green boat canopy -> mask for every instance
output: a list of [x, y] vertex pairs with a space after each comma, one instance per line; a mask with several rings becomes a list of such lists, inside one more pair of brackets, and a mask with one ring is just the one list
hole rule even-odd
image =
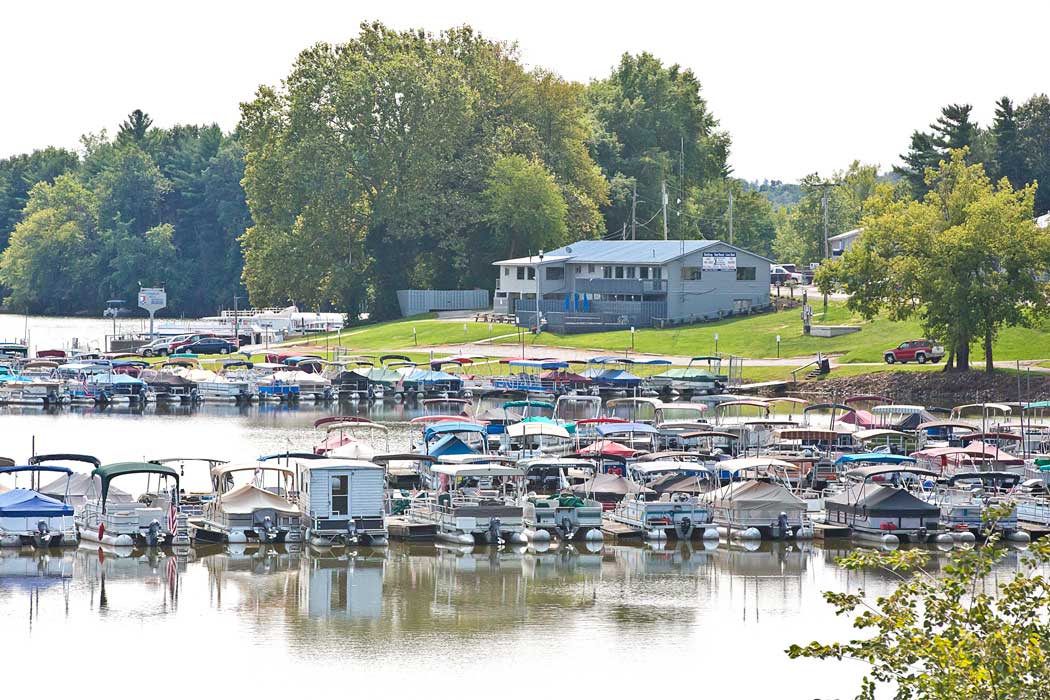
[[105, 465], [94, 469], [92, 474], [100, 477], [102, 486], [101, 501], [104, 505], [108, 496], [110, 481], [115, 477], [131, 474], [149, 473], [172, 477], [175, 479], [177, 490], [179, 481], [179, 473], [171, 466], [148, 462], [122, 462]]

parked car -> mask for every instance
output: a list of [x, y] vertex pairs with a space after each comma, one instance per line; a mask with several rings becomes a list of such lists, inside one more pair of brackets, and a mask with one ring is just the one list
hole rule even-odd
[[178, 336], [172, 339], [169, 345], [169, 354], [184, 352], [183, 348], [187, 345], [206, 338], [211, 338], [218, 337], [211, 333], [198, 333], [196, 334], [186, 334]]
[[886, 364], [893, 364], [897, 362], [904, 364], [910, 361], [915, 361], [921, 364], [928, 362], [936, 363], [945, 357], [945, 352], [942, 346], [933, 344], [930, 340], [921, 339], [901, 343], [898, 347], [885, 351], [884, 356]]
[[781, 285], [801, 284], [803, 281], [803, 274], [793, 271], [782, 265], [773, 265], [770, 270], [770, 279], [772, 284]]
[[201, 354], [228, 354], [236, 351], [238, 347], [236, 343], [222, 338], [214, 337], [205, 337], [178, 348], [180, 353]]
[[160, 356], [167, 354], [171, 338], [162, 338], [158, 337], [137, 349], [136, 353], [141, 356], [147, 357]]

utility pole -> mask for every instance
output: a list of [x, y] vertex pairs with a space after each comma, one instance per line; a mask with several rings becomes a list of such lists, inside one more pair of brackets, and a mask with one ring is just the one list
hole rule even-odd
[[731, 246], [734, 242], [733, 209], [733, 205], [734, 201], [733, 197], [733, 193], [730, 189], [729, 196], [728, 225], [729, 237], [729, 242]]
[[662, 196], [662, 211], [663, 227], [664, 241], [668, 240], [667, 206], [668, 202], [668, 197], [666, 187], [666, 182], [662, 180], [661, 184]]
[[235, 342], [239, 351], [240, 348], [239, 329], [239, 325], [238, 302], [240, 297], [235, 294], [233, 298], [234, 304], [234, 310], [235, 332]]
[[637, 192], [637, 184], [636, 181], [632, 183], [632, 194], [631, 217], [631, 240], [636, 240], [636, 214]]
[[824, 236], [824, 247], [825, 259], [830, 258], [829, 230], [828, 207], [828, 190], [826, 186], [823, 189], [822, 198], [823, 214]]

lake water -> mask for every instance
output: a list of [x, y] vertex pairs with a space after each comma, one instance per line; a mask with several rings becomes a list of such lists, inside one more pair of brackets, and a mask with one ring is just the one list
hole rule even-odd
[[[833, 563], [846, 550], [815, 544], [766, 543], [756, 549], [698, 543], [665, 547], [607, 545], [596, 553], [581, 545], [566, 551], [479, 548], [467, 553], [442, 546], [392, 544], [388, 549], [360, 550], [344, 557], [273, 549], [198, 549], [185, 556], [159, 554], [118, 558], [88, 547], [45, 555], [0, 552], [0, 666], [5, 686], [90, 697], [306, 697], [335, 695], [533, 698], [570, 693], [635, 698], [669, 691], [726, 698], [852, 698], [864, 668], [854, 662], [790, 661], [782, 651], [790, 644], [846, 637], [852, 630], [825, 605], [820, 592], [862, 586], [873, 595], [889, 591], [893, 580], [878, 572], [849, 573]], [[0, 409], [0, 452], [21, 462], [35, 452], [86, 452], [109, 461], [184, 456], [247, 460], [268, 452], [309, 448], [319, 437], [311, 422], [333, 409], [205, 406], [195, 410], [149, 408], [145, 412], [68, 408], [52, 414], [33, 409]], [[390, 449], [404, 449], [414, 431], [402, 422], [393, 424]], [[404, 422], [413, 409], [389, 404], [380, 418]], [[1014, 552], [1002, 564], [1003, 573], [1017, 565]], [[934, 553], [933, 569], [944, 563], [943, 554]]]

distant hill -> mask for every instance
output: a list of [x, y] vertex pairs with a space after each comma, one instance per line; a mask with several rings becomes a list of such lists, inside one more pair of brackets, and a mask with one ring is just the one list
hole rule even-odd
[[756, 181], [744, 183], [747, 189], [760, 192], [766, 196], [775, 208], [789, 207], [798, 203], [802, 196], [800, 185], [796, 183], [786, 183], [776, 180], [765, 180], [761, 182]]

